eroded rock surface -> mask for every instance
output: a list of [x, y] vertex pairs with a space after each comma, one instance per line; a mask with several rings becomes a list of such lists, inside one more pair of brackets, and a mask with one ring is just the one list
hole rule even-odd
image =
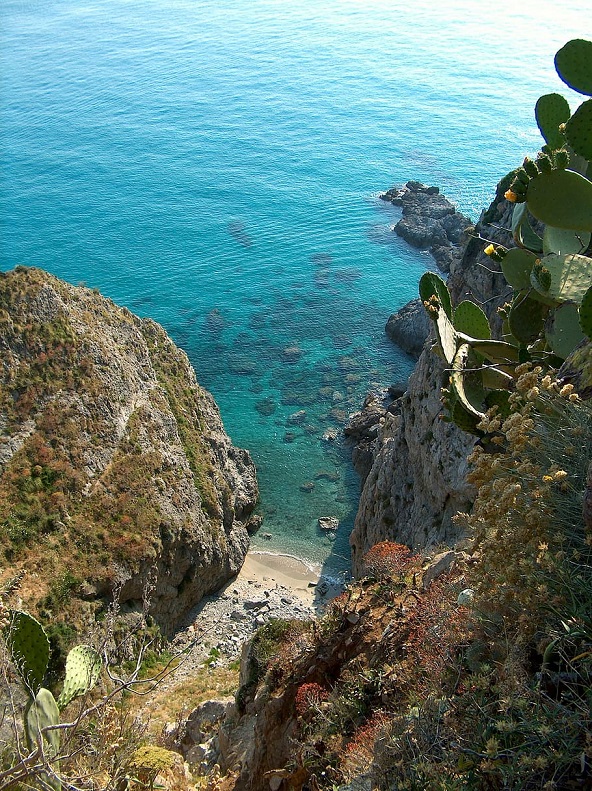
[[234, 447], [225, 432], [214, 400], [198, 383], [188, 359], [154, 321], [139, 318], [90, 289], [71, 286], [40, 270], [19, 268], [0, 277], [0, 521], [3, 527], [1, 547], [8, 569], [28, 568], [21, 592], [28, 607], [34, 610], [44, 595], [50, 594], [43, 607], [52, 618], [63, 617], [55, 581], [67, 586], [68, 601], [84, 598], [87, 610], [94, 608], [93, 597], [109, 597], [116, 588], [125, 610], [142, 609], [142, 600], [149, 596], [149, 610], [164, 632], [170, 634], [181, 617], [205, 594], [217, 589], [240, 569], [248, 546], [247, 528], [258, 496], [255, 467], [247, 451]]
[[402, 188], [394, 188], [381, 195], [381, 199], [388, 201], [402, 208], [402, 217], [394, 228], [395, 232], [413, 246], [430, 252], [442, 272], [449, 272], [454, 262], [458, 260], [459, 245], [464, 242], [465, 232], [472, 224], [470, 220], [459, 212], [453, 204], [439, 192], [439, 188], [433, 186], [427, 187], [416, 181], [410, 181]]
[[[467, 458], [475, 439], [441, 418], [440, 387], [447, 377], [442, 359], [431, 351], [432, 337], [426, 343], [409, 381], [407, 391], [391, 405], [380, 410], [378, 401], [373, 401], [367, 418], [368, 430], [359, 437], [353, 455], [363, 479], [363, 487], [351, 542], [354, 573], [360, 573], [362, 556], [379, 541], [391, 540], [419, 549], [433, 544], [452, 543], [460, 536], [459, 527], [451, 520], [455, 512], [469, 508], [475, 494], [466, 480]], [[507, 298], [510, 292], [497, 265], [483, 253], [484, 242], [473, 236], [453, 254], [448, 282], [454, 304], [468, 298], [480, 304], [489, 316], [494, 333], [499, 332], [500, 322], [496, 310]], [[512, 206], [503, 198], [504, 186], [500, 185], [489, 209], [482, 214], [474, 233], [498, 244], [512, 246], [510, 228]], [[420, 200], [439, 200], [443, 197], [414, 189]]]

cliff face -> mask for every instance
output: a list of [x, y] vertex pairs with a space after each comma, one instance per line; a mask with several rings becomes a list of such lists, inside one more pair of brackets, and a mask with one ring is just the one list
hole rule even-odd
[[148, 594], [150, 612], [166, 634], [171, 632], [183, 614], [205, 594], [218, 588], [241, 567], [248, 545], [247, 526], [258, 496], [255, 467], [247, 452], [234, 447], [224, 431], [215, 401], [198, 383], [187, 358], [154, 321], [140, 319], [89, 289], [71, 286], [39, 270], [21, 268], [0, 276], [0, 548], [8, 571], [28, 570], [21, 587], [26, 605], [53, 619], [61, 617], [65, 604], [92, 611], [117, 588], [126, 609], [138, 609]]
[[[375, 544], [384, 540], [392, 540], [417, 548], [442, 543], [451, 543], [459, 537], [458, 527], [450, 520], [453, 514], [470, 506], [474, 493], [466, 481], [466, 459], [475, 440], [452, 425], [443, 421], [439, 390], [446, 378], [443, 360], [430, 350], [434, 340], [429, 337], [409, 381], [407, 392], [378, 418], [378, 431], [371, 443], [371, 466], [366, 464], [359, 508], [351, 538], [353, 571], [359, 574], [363, 555]], [[495, 332], [501, 326], [495, 310], [505, 301], [504, 280], [497, 265], [482, 252], [486, 244], [475, 236], [502, 244], [511, 245], [511, 234], [503, 229], [510, 227], [512, 206], [502, 197], [506, 186], [500, 184], [494, 200], [475, 227], [473, 235], [457, 254], [452, 254], [448, 282], [454, 304], [464, 299], [471, 299], [482, 306], [490, 318]], [[440, 211], [441, 195], [435, 210]], [[424, 203], [422, 214], [429, 212]]]

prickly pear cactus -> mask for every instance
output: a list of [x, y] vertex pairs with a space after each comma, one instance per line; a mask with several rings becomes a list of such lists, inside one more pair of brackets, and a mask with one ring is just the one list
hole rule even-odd
[[66, 674], [62, 691], [56, 704], [61, 712], [74, 698], [87, 692], [94, 687], [98, 679], [102, 664], [101, 657], [95, 649], [87, 645], [76, 645], [69, 653], [66, 660]]
[[453, 323], [456, 330], [464, 333], [475, 338], [491, 339], [491, 330], [488, 319], [484, 312], [479, 306], [472, 302], [468, 301], [463, 301], [454, 309], [454, 319]]
[[583, 297], [582, 302], [580, 306], [579, 313], [580, 326], [584, 334], [590, 339], [592, 339], [592, 285]]
[[[41, 741], [45, 757], [52, 762], [53, 769], [57, 771], [59, 767], [58, 761], [53, 760], [60, 754], [60, 745], [61, 739], [59, 730], [43, 730], [49, 726], [59, 725], [60, 719], [59, 709], [52, 693], [41, 686], [34, 699], [30, 701], [25, 711], [24, 723], [27, 742], [29, 749], [35, 750]], [[44, 783], [55, 791], [61, 791], [61, 783], [56, 775], [43, 771], [41, 777]]]
[[592, 231], [592, 182], [579, 173], [571, 170], [556, 169], [546, 173], [542, 172], [529, 181], [525, 194], [528, 209], [533, 216], [546, 224], [556, 227], [578, 231]]
[[59, 754], [60, 742], [60, 730], [53, 730], [42, 732], [45, 727], [58, 725], [60, 721], [60, 715], [58, 707], [53, 695], [49, 690], [41, 687], [36, 696], [28, 705], [25, 717], [25, 731], [29, 748], [34, 749], [42, 736], [48, 759], [52, 759]]
[[557, 53], [555, 57], [555, 67], [560, 77], [569, 87], [582, 94], [592, 95], [592, 42], [582, 39], [575, 39], [566, 43]]
[[36, 696], [40, 688], [47, 669], [50, 649], [48, 637], [40, 623], [28, 613], [20, 611], [13, 611], [5, 639], [12, 659], [24, 685], [33, 699]]
[[564, 140], [559, 128], [563, 124], [570, 118], [570, 108], [566, 99], [558, 93], [552, 93], [540, 97], [535, 106], [535, 115], [538, 127], [541, 133], [548, 145], [555, 149], [561, 148], [564, 144]]
[[[512, 174], [506, 198], [515, 204], [511, 230], [516, 247], [511, 249], [489, 244], [485, 251], [498, 264], [513, 292], [512, 299], [501, 308], [503, 340], [492, 339], [489, 322], [480, 306], [464, 301], [453, 310], [449, 292], [443, 280], [434, 273], [425, 273], [420, 281], [419, 291], [428, 314], [433, 321], [437, 345], [449, 368], [449, 387], [443, 391], [443, 398], [449, 417], [463, 429], [477, 434], [486, 408], [496, 405], [502, 414], [514, 385], [519, 365], [527, 361], [544, 369], [558, 368], [569, 359], [570, 375], [579, 382], [582, 398], [591, 388], [590, 368], [592, 323], [592, 100], [585, 101], [572, 114], [568, 103], [560, 94], [543, 95], [536, 104], [535, 117], [545, 143], [534, 161], [527, 157]], [[567, 43], [556, 55], [557, 73], [566, 84], [583, 94], [592, 95], [592, 42], [578, 39]]]

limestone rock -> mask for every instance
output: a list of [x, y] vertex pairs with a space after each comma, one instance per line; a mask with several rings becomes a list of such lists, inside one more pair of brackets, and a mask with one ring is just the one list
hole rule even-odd
[[451, 550], [438, 554], [423, 571], [422, 582], [422, 587], [425, 590], [439, 577], [451, 569], [456, 558], [456, 553]]
[[380, 196], [382, 199], [402, 207], [402, 218], [394, 227], [395, 232], [413, 246], [422, 249], [429, 250], [441, 271], [449, 272], [453, 263], [456, 259], [457, 247], [462, 240], [466, 229], [472, 225], [471, 221], [456, 210], [455, 206], [442, 195], [437, 187], [426, 187], [417, 181], [410, 181], [404, 187], [392, 189]]
[[389, 317], [385, 329], [387, 336], [404, 351], [414, 357], [418, 359], [431, 328], [430, 320], [420, 300], [415, 298]]
[[[431, 351], [427, 343], [411, 376], [405, 394], [383, 413], [375, 440], [361, 444], [360, 455], [365, 458], [363, 486], [359, 507], [351, 537], [353, 571], [361, 574], [363, 555], [375, 544], [387, 539], [419, 549], [430, 545], [452, 543], [460, 536], [460, 529], [452, 520], [453, 514], [470, 508], [475, 493], [466, 480], [467, 458], [475, 439], [441, 418], [440, 388], [445, 374], [443, 360]], [[497, 265], [483, 253], [484, 244], [471, 237], [453, 256], [448, 283], [454, 303], [470, 298], [482, 305], [489, 317], [494, 333], [501, 330], [496, 308], [508, 298], [509, 291]], [[492, 205], [482, 214], [475, 231], [497, 244], [512, 245], [510, 233], [503, 229], [511, 227], [512, 206], [503, 198], [504, 186], [499, 185]], [[387, 193], [387, 199], [395, 201], [409, 198], [410, 202], [434, 200], [435, 192], [407, 184], [402, 196]], [[441, 221], [450, 214], [443, 205], [433, 203]], [[456, 232], [448, 231], [449, 237], [458, 238]]]
[[[183, 615], [206, 593], [216, 590], [240, 569], [248, 546], [247, 526], [258, 495], [255, 468], [248, 452], [234, 447], [225, 432], [213, 397], [200, 387], [188, 359], [156, 322], [139, 318], [88, 288], [71, 286], [40, 270], [20, 268], [0, 276], [0, 472], [3, 494], [0, 503], [0, 519], [25, 517], [31, 534], [18, 551], [18, 564], [35, 563], [37, 592], [22, 588], [26, 605], [33, 606], [52, 576], [65, 574], [70, 559], [83, 553], [75, 568], [87, 577], [79, 592], [87, 599], [92, 588], [107, 598], [115, 587], [120, 588], [120, 600], [130, 612], [140, 610], [147, 585], [151, 589], [150, 612], [166, 634], [170, 634]], [[21, 498], [17, 482], [32, 476], [42, 480], [33, 508]], [[0, 539], [10, 554], [12, 540], [7, 533]], [[40, 550], [46, 562], [30, 561]]]

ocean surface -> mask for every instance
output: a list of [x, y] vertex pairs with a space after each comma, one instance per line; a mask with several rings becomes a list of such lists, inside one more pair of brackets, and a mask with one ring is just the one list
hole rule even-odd
[[[385, 0], [3, 0], [0, 10], [0, 135], [2, 170], [0, 190], [0, 266], [4, 271], [20, 264], [42, 267], [69, 281], [94, 287], [138, 314], [158, 320], [190, 357], [201, 383], [213, 392], [234, 443], [249, 448], [258, 466], [264, 526], [252, 543], [260, 548], [288, 553], [337, 569], [347, 568], [349, 535], [360, 489], [340, 430], [347, 415], [359, 408], [366, 393], [406, 379], [413, 363], [386, 340], [383, 327], [389, 315], [414, 296], [421, 272], [434, 266], [427, 255], [411, 249], [391, 232], [398, 210], [379, 201], [377, 193], [413, 178], [437, 186], [474, 220], [492, 198], [497, 180], [541, 145], [532, 114], [539, 94], [559, 89], [575, 107], [580, 99], [561, 84], [553, 69], [553, 53], [571, 37], [590, 37], [589, 3], [544, 1], [509, 4], [479, 0], [397, 2]], [[318, 516], [337, 516], [342, 523], [333, 541], [317, 528]]]

